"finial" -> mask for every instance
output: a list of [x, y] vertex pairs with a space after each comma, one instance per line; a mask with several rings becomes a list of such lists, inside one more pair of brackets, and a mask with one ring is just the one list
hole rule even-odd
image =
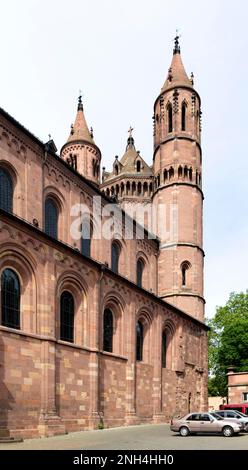
[[71, 132], [70, 132], [72, 136], [74, 133], [74, 126], [75, 125], [71, 124]]
[[129, 131], [128, 129], [129, 137], [132, 137], [132, 131], [135, 129], [130, 126]]
[[115, 157], [115, 158], [117, 161], [119, 157], [118, 156], [117, 154]]
[[192, 86], [193, 84], [194, 86], [194, 75], [192, 71], [191, 73], [191, 77], [190, 78]]
[[178, 34], [178, 30], [176, 30], [176, 37], [174, 39], [174, 45], [173, 54], [178, 54], [176, 53], [180, 54], [180, 49], [179, 40], [180, 36]]
[[78, 105], [78, 110], [83, 110], [82, 98], [82, 94], [81, 90], [79, 90]]
[[90, 135], [92, 139], [93, 137], [93, 128], [91, 126], [90, 131]]
[[50, 133], [48, 134], [49, 140], [50, 142], [51, 139], [51, 134]]

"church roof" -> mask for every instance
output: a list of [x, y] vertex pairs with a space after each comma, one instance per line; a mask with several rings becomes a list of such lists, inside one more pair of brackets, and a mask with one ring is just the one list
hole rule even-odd
[[167, 77], [163, 86], [161, 90], [163, 92], [170, 88], [175, 87], [185, 86], [193, 88], [193, 80], [188, 77], [183, 64], [181, 57], [179, 42], [179, 38], [180, 37], [176, 36], [171, 65], [169, 69]]
[[[125, 152], [120, 161], [120, 162], [122, 166], [121, 172], [124, 173], [136, 173], [144, 175], [146, 174], [149, 175], [153, 174], [151, 169], [140, 155], [140, 152], [136, 150], [133, 137], [132, 138], [131, 134], [127, 141], [126, 151]], [[136, 169], [137, 161], [138, 160], [139, 160], [141, 164], [141, 171], [137, 173], [137, 167]]]
[[78, 105], [76, 117], [74, 124], [74, 125], [71, 126], [71, 130], [67, 143], [71, 143], [77, 141], [85, 141], [94, 144], [93, 134], [93, 130], [89, 131], [89, 129], [85, 118], [83, 106], [82, 102], [82, 98], [83, 97], [79, 96], [78, 101]]
[[[134, 142], [134, 139], [132, 135], [132, 127], [129, 131], [130, 134], [127, 140], [127, 144], [125, 152], [119, 161], [116, 155], [113, 167], [113, 171], [104, 173], [105, 177], [104, 180], [104, 184], [108, 180], [118, 176], [118, 177], [123, 176], [134, 176], [147, 177], [152, 176], [153, 173], [151, 168], [144, 160], [141, 156], [139, 151], [136, 150]], [[138, 171], [137, 163], [139, 161], [139, 169]], [[116, 168], [118, 168], [118, 172], [115, 171]]]

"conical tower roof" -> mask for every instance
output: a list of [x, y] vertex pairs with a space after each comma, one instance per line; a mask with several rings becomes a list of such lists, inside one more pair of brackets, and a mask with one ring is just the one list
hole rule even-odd
[[181, 57], [179, 42], [179, 38], [180, 37], [176, 36], [171, 65], [169, 69], [167, 78], [161, 90], [163, 92], [168, 89], [176, 87], [185, 86], [193, 88], [192, 80], [188, 77], [183, 64]]
[[74, 125], [71, 126], [71, 130], [67, 143], [71, 143], [77, 141], [85, 141], [94, 144], [93, 133], [92, 128], [90, 133], [85, 117], [82, 101], [82, 98], [83, 97], [79, 96], [78, 101], [78, 105], [76, 117], [74, 124]]

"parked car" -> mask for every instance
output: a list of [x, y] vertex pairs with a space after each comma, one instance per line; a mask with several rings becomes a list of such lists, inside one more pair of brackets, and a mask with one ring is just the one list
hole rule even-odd
[[248, 432], [248, 416], [244, 414], [242, 414], [234, 410], [217, 410], [213, 412], [209, 412], [212, 414], [213, 413], [217, 414], [222, 418], [237, 422], [243, 423], [244, 430], [247, 432]]
[[173, 418], [171, 421], [170, 429], [175, 432], [179, 432], [181, 436], [185, 437], [190, 434], [197, 433], [213, 433], [217, 434], [220, 433], [226, 437], [230, 437], [237, 433], [242, 432], [242, 423], [231, 422], [223, 419], [217, 415], [213, 416], [209, 413], [205, 413], [193, 412], [186, 415], [180, 418]]
[[233, 410], [241, 412], [248, 416], [248, 403], [243, 403], [241, 404], [230, 404], [220, 405], [219, 409], [222, 410]]

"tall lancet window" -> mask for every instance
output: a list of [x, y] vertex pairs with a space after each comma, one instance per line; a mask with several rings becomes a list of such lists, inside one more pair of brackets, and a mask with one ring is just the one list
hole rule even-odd
[[143, 359], [143, 342], [144, 338], [143, 329], [143, 325], [141, 321], [138, 321], [136, 325], [136, 360], [138, 361], [142, 361]]
[[75, 341], [74, 340], [74, 299], [71, 293], [67, 291], [64, 291], [61, 296], [60, 299], [60, 339], [64, 341], [71, 342]]
[[12, 179], [8, 171], [3, 168], [0, 167], [0, 209], [2, 209], [8, 212], [12, 212], [13, 208], [13, 184]]
[[184, 103], [182, 104], [181, 113], [181, 129], [182, 131], [186, 131], [186, 103]]
[[110, 309], [106, 309], [104, 310], [103, 329], [103, 335], [104, 333], [103, 340], [103, 350], [108, 352], [112, 352], [113, 350], [113, 315]]
[[20, 282], [18, 277], [16, 273], [11, 269], [7, 268], [2, 272], [1, 279], [1, 324], [7, 327], [18, 329], [20, 329]]
[[142, 287], [142, 280], [143, 276], [144, 264], [142, 260], [143, 259], [138, 259], [137, 264], [137, 270], [136, 274], [137, 278], [137, 285], [140, 287]]
[[86, 256], [90, 257], [91, 255], [91, 243], [92, 229], [91, 224], [89, 219], [85, 219], [82, 224], [81, 229], [81, 253]]
[[58, 209], [56, 204], [52, 198], [48, 197], [45, 202], [45, 233], [49, 235], [54, 238], [58, 238]]
[[118, 273], [119, 269], [119, 264], [120, 248], [116, 241], [112, 242], [111, 251], [111, 269], [116, 273]]
[[170, 134], [173, 130], [173, 118], [172, 105], [170, 104], [169, 103], [167, 109], [168, 125], [168, 131]]

